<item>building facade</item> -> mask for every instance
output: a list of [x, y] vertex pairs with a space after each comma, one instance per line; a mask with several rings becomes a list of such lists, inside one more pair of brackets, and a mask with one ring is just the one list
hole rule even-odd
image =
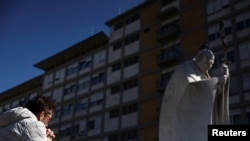
[[[211, 72], [213, 76], [218, 73], [219, 65], [224, 59], [230, 68], [230, 115], [232, 124], [250, 124], [250, 8], [250, 1], [246, 0], [152, 0], [148, 0], [104, 23], [111, 29], [109, 35], [100, 32], [36, 64], [37, 68], [44, 70], [44, 74], [1, 94], [0, 99], [0, 112], [24, 103], [35, 95], [40, 94], [51, 97], [56, 103], [57, 107], [50, 125], [56, 135], [56, 141], [154, 141], [158, 141], [158, 125], [161, 100], [164, 90], [173, 71], [182, 62], [193, 57], [204, 43], [215, 52], [216, 58], [215, 64]], [[222, 45], [224, 40], [227, 45]]]

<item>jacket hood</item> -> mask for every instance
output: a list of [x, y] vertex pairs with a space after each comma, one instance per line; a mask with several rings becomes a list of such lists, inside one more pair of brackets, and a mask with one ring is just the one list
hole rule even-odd
[[5, 112], [0, 115], [0, 127], [3, 126], [5, 126], [21, 120], [26, 118], [30, 118], [37, 119], [37, 117], [30, 111], [26, 108], [21, 107], [17, 107], [12, 109], [11, 109]]

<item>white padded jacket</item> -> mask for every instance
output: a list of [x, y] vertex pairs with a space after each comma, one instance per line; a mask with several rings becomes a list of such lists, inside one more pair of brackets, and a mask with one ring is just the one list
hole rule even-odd
[[36, 116], [30, 111], [26, 108], [21, 107], [17, 107], [9, 110], [5, 112], [0, 115], [0, 140], [3, 141], [47, 141], [46, 134], [46, 128], [44, 124], [42, 122], [38, 121]]

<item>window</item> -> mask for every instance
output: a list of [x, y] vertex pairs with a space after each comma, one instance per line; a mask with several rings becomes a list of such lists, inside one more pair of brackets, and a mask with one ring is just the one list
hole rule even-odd
[[74, 104], [70, 103], [72, 104], [65, 105], [63, 108], [63, 116], [69, 115], [70, 114], [74, 112]]
[[75, 102], [76, 111], [78, 111], [83, 110], [88, 108], [88, 106], [87, 99], [81, 99], [77, 100], [76, 104]]
[[90, 61], [84, 60], [86, 61], [81, 61], [79, 65], [79, 69], [81, 70], [91, 67], [91, 61], [89, 60]]
[[231, 27], [226, 27], [224, 28], [224, 32], [225, 36], [232, 34], [232, 27], [230, 26]]
[[226, 61], [230, 63], [234, 63], [235, 61], [235, 57], [233, 49], [232, 51], [229, 51], [226, 53], [227, 59]]
[[170, 72], [163, 74], [162, 73], [161, 80], [160, 86], [164, 88], [165, 88], [169, 81], [173, 72], [172, 70], [171, 72]]
[[130, 36], [126, 38], [125, 39], [125, 43], [123, 44], [127, 45], [139, 40], [139, 33], [137, 33], [135, 34]]
[[109, 118], [114, 118], [119, 116], [119, 109], [113, 109], [115, 110], [111, 110], [109, 113]]
[[238, 91], [238, 81], [237, 77], [231, 77], [230, 82], [230, 94], [236, 94]]
[[119, 42], [115, 42], [113, 45], [113, 49], [114, 51], [122, 47], [122, 43], [124, 42], [121, 41], [117, 41]]
[[129, 81], [124, 83], [123, 85], [123, 89], [126, 90], [131, 89], [138, 86], [138, 81], [136, 78], [135, 80]]
[[174, 58], [179, 58], [180, 56], [180, 46], [179, 44], [174, 46], [173, 46], [162, 50], [158, 58], [160, 62], [161, 61], [170, 60]]
[[135, 14], [135, 15], [127, 19], [126, 22], [127, 25], [132, 23], [139, 19], [140, 17], [140, 15], [139, 14]]
[[243, 30], [244, 28], [244, 21], [240, 21], [238, 22], [237, 23], [237, 29], [239, 30]]
[[119, 93], [121, 88], [121, 86], [119, 85], [114, 85], [116, 86], [112, 86], [111, 89], [111, 95], [114, 94]]
[[88, 103], [83, 103], [82, 105], [82, 109], [87, 109], [88, 107]]
[[250, 90], [250, 73], [245, 73], [242, 75], [243, 81], [242, 79], [243, 83], [243, 89], [244, 91], [249, 90]]
[[101, 105], [103, 103], [103, 99], [99, 99], [91, 102], [90, 103], [91, 108], [93, 106]]
[[219, 67], [221, 64], [223, 60], [224, 56], [224, 55], [220, 53], [221, 54], [217, 54], [215, 58], [214, 63], [212, 67], [215, 68]]
[[123, 21], [120, 21], [122, 22], [118, 22], [116, 25], [115, 23], [114, 30], [117, 30], [123, 27]]
[[76, 66], [69, 66], [71, 67], [67, 68], [66, 73], [67, 76], [77, 73], [78, 69], [78, 67]]
[[70, 136], [72, 132], [72, 128], [70, 127], [68, 127], [64, 130], [66, 130], [66, 135], [65, 133], [66, 136]]
[[105, 76], [104, 72], [99, 73], [97, 76], [96, 76], [92, 78], [92, 85], [98, 84], [104, 82], [105, 78]]
[[119, 62], [113, 65], [112, 66], [112, 72], [114, 72], [121, 69], [121, 62]]
[[113, 134], [111, 135], [108, 136], [108, 141], [118, 141], [118, 134]]
[[231, 123], [234, 124], [241, 124], [241, 115], [239, 114], [235, 115], [233, 115], [231, 119]]
[[[224, 31], [224, 36], [226, 36], [232, 34], [232, 23], [231, 19], [226, 19], [228, 20], [223, 21], [224, 26], [223, 29], [224, 27], [223, 31], [224, 29], [223, 33]], [[221, 37], [221, 35], [218, 36]]]
[[90, 85], [90, 80], [86, 79], [87, 80], [81, 80], [83, 81], [79, 82], [78, 89], [78, 91], [88, 88]]
[[71, 128], [74, 128], [72, 129], [73, 133], [78, 133], [80, 128], [80, 126], [79, 125], [75, 125]]
[[104, 51], [101, 51], [95, 54], [94, 57], [94, 64], [97, 64], [101, 62], [105, 61], [106, 57], [106, 50], [102, 50]]
[[87, 125], [87, 129], [92, 130], [94, 129], [95, 125], [95, 121], [93, 120], [89, 120], [91, 121], [88, 121]]
[[219, 27], [214, 25], [212, 27], [211, 25], [208, 29], [208, 39], [209, 41], [213, 41], [217, 39], [218, 38], [216, 33], [219, 32]]
[[137, 104], [135, 104], [137, 103], [126, 106], [122, 108], [122, 115], [124, 115], [136, 112], [138, 109], [137, 108]]
[[64, 93], [65, 95], [76, 92], [77, 88], [77, 85], [73, 84], [71, 85], [66, 87], [64, 91]]
[[249, 28], [250, 28], [250, 18], [248, 19], [246, 19], [245, 24], [246, 22], [246, 27]]
[[247, 112], [248, 124], [250, 124], [250, 112]]
[[[208, 30], [208, 40], [211, 41], [217, 40], [221, 38], [220, 28], [220, 24], [218, 23], [216, 24], [215, 24], [209, 27]], [[232, 24], [231, 19], [230, 19], [223, 21], [224, 25], [223, 29], [224, 35], [224, 36], [228, 36], [228, 35], [232, 34]]]
[[62, 137], [66, 136], [66, 129], [62, 129], [59, 133], [59, 136]]
[[132, 130], [132, 131], [123, 132], [121, 135], [121, 139], [122, 141], [126, 141], [137, 140], [137, 131], [136, 130]]
[[224, 8], [227, 8], [229, 5], [229, 0], [210, 0], [208, 1], [207, 2], [207, 14], [211, 14], [220, 10]]
[[248, 42], [244, 42], [239, 45], [240, 56], [240, 60], [250, 59], [250, 41], [246, 41]]
[[59, 70], [56, 72], [54, 80], [57, 81], [63, 78], [64, 77], [64, 73], [65, 71], [66, 70], [63, 69]]
[[78, 111], [82, 109], [82, 100], [78, 100], [76, 103], [76, 111]]
[[60, 102], [62, 98], [62, 96], [63, 88], [61, 87], [57, 88], [55, 88], [53, 92], [53, 97], [52, 98], [54, 102]]
[[99, 105], [103, 104], [103, 99], [98, 99], [97, 101], [97, 105]]
[[[220, 66], [224, 60], [224, 53], [219, 53], [218, 55], [217, 53], [214, 63], [213, 68], [220, 67]], [[226, 53], [226, 62], [229, 63], [235, 63], [235, 57], [234, 50], [232, 50], [227, 52]]]
[[53, 81], [53, 74], [49, 74], [45, 76], [44, 80], [45, 86], [47, 84], [51, 84]]
[[139, 57], [137, 56], [133, 56], [135, 57], [132, 57], [128, 59], [124, 60], [124, 67], [127, 67], [134, 64], [138, 63], [139, 59]]
[[247, 28], [250, 28], [250, 12], [246, 12], [248, 13], [244, 13], [242, 14], [237, 16], [236, 19], [237, 28], [239, 31]]
[[61, 109], [56, 109], [54, 113], [54, 117], [53, 115], [54, 118], [59, 118], [61, 115]]

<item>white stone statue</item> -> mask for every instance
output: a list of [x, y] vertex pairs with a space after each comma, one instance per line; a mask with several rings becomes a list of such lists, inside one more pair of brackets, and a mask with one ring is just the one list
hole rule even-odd
[[215, 57], [212, 51], [207, 49], [203, 49], [196, 55], [194, 59], [187, 61], [178, 67], [172, 75], [166, 88], [162, 101], [160, 116], [159, 127], [159, 141], [207, 141], [208, 125], [215, 124], [229, 124], [229, 89], [229, 71], [227, 66], [224, 63], [222, 73], [217, 77], [210, 77], [208, 72], [211, 68], [214, 62]]

